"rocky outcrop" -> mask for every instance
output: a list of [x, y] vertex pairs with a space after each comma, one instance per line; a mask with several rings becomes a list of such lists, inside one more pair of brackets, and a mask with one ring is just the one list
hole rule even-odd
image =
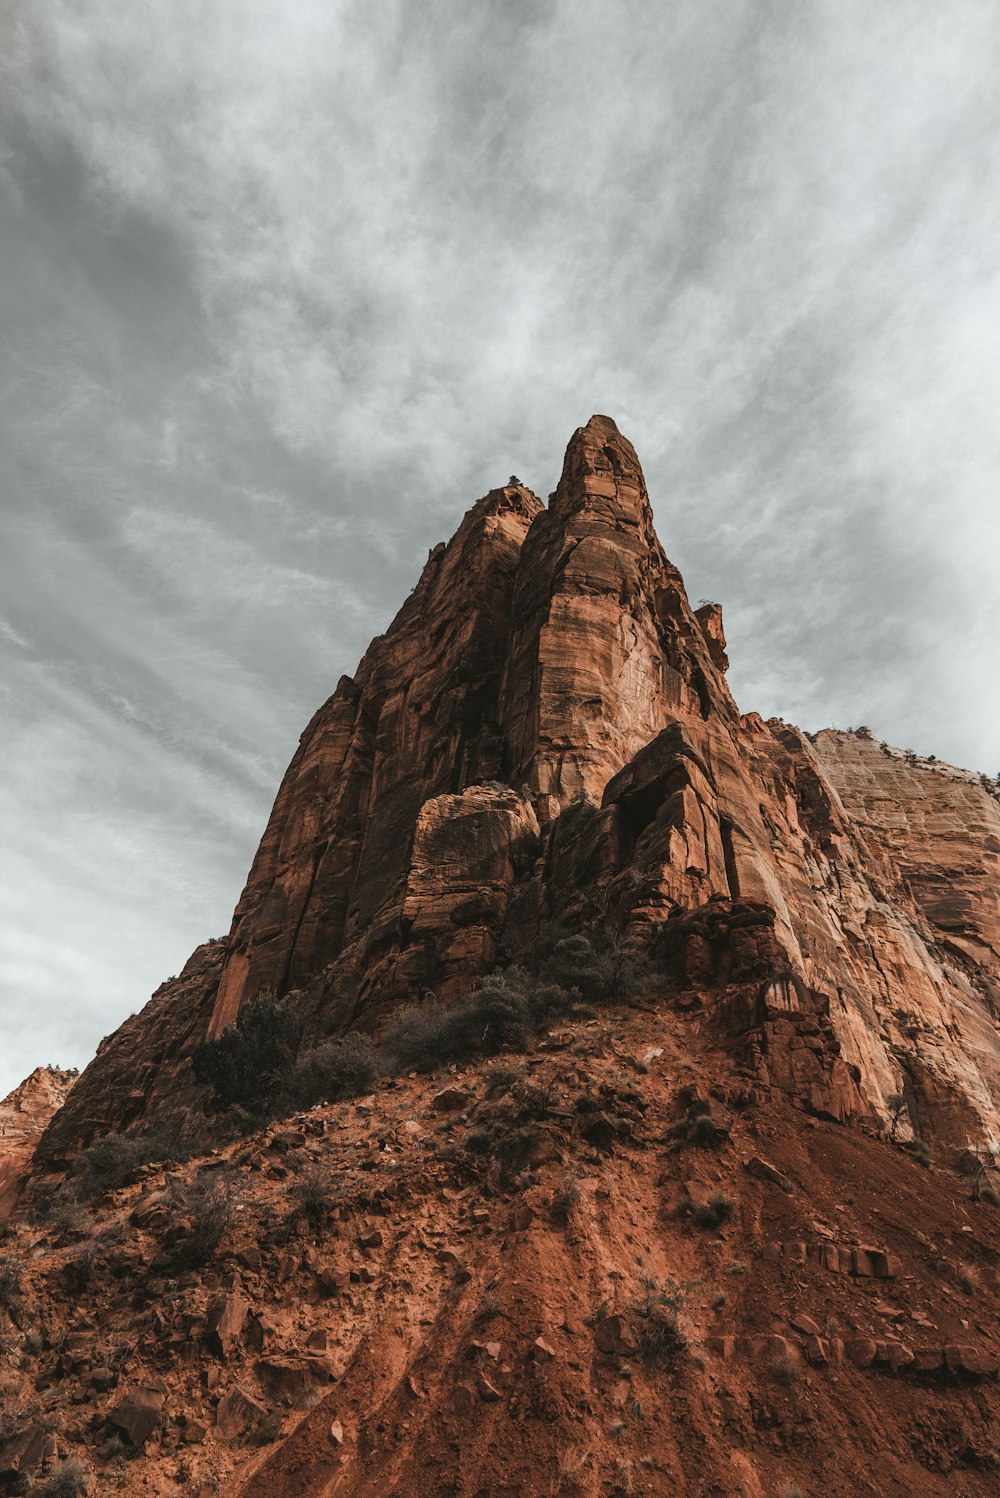
[[385, 635], [373, 642], [353, 678], [345, 677], [307, 729], [285, 777], [235, 917], [210, 1025], [213, 1035], [234, 1019], [244, 996], [267, 989], [283, 992], [306, 984], [354, 943], [365, 942], [363, 962], [387, 943], [397, 943], [418, 820], [427, 801], [496, 779], [504, 770], [504, 745], [498, 723], [500, 684], [511, 626], [514, 577], [522, 543], [542, 504], [528, 491], [516, 483], [490, 493], [468, 513], [451, 542], [432, 551], [417, 586]]
[[548, 507], [532, 527], [523, 549], [514, 595], [514, 626], [501, 699], [501, 721], [506, 733], [513, 782], [527, 784], [550, 818], [564, 805], [582, 796], [598, 803], [609, 780], [670, 721], [679, 717], [735, 721], [737, 713], [701, 627], [688, 604], [680, 576], [667, 560], [655, 535], [644, 479], [633, 448], [609, 418], [597, 416], [575, 434], [567, 450], [561, 479]]
[[[878, 1014], [891, 1062], [915, 1129], [929, 1138], [957, 1146], [981, 1136], [992, 1149], [1000, 1145], [1000, 1031], [1000, 785], [982, 776], [876, 742], [866, 728], [854, 734], [820, 732], [813, 745], [816, 758], [855, 832], [856, 864], [842, 881], [846, 952], [839, 955], [856, 969], [861, 955], [871, 1003]], [[869, 1051], [859, 1042], [858, 1062], [865, 1066]], [[847, 1017], [859, 1031], [857, 1012]]]
[[948, 1150], [1000, 1146], [1000, 1042], [997, 1031], [1000, 815], [992, 782], [880, 747], [867, 733], [806, 736], [787, 724], [739, 714], [726, 683], [726, 640], [718, 604], [693, 609], [657, 538], [636, 452], [608, 417], [595, 416], [570, 439], [560, 481], [547, 507], [515, 480], [478, 501], [448, 544], [435, 548], [402, 611], [312, 720], [286, 773], [227, 939], [199, 952], [182, 975], [104, 1045], [38, 1148], [41, 1166], [56, 1168], [95, 1133], [193, 1097], [187, 1059], [199, 1039], [222, 1032], [248, 998], [267, 990], [290, 996], [309, 1034], [378, 1028], [392, 1007], [432, 994], [448, 998], [496, 966], [532, 962], [546, 937], [584, 931], [601, 947], [650, 966], [664, 1001], [699, 1013], [758, 1088], [772, 1089], [817, 1116], [929, 1138]]
[[132, 1016], [101, 1042], [96, 1054], [45, 1131], [38, 1152], [38, 1163], [50, 1170], [60, 1170], [97, 1136], [112, 1130], [124, 1130], [147, 1115], [152, 1100], [164, 1111], [179, 1109], [192, 1094], [189, 1059], [193, 1046], [205, 1036], [211, 1012], [211, 1003], [225, 951], [224, 942], [216, 941], [198, 947], [179, 975], [162, 984], [142, 1010]]
[[76, 1071], [45, 1066], [36, 1069], [0, 1103], [0, 1219], [6, 1217], [14, 1204], [30, 1168], [36, 1146], [53, 1116], [63, 1105], [77, 1077]]

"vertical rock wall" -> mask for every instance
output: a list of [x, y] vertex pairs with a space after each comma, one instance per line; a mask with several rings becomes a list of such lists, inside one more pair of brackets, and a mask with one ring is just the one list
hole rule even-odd
[[185, 1096], [191, 1047], [230, 1024], [247, 998], [264, 991], [293, 994], [315, 1029], [376, 1026], [393, 1006], [431, 991], [448, 998], [498, 963], [529, 962], [546, 932], [578, 929], [662, 961], [685, 1003], [700, 1005], [761, 1081], [834, 1118], [886, 1116], [886, 1097], [906, 1094], [905, 1127], [953, 1144], [1000, 1140], [1000, 905], [1000, 817], [995, 796], [974, 776], [883, 750], [868, 735], [821, 734], [814, 743], [790, 726], [739, 713], [726, 685], [726, 642], [719, 605], [691, 609], [680, 577], [657, 541], [642, 471], [633, 448], [608, 417], [596, 416], [574, 434], [548, 508], [515, 480], [476, 503], [448, 544], [436, 547], [399, 615], [311, 721], [283, 781], [226, 942], [203, 953], [103, 1047], [44, 1136], [39, 1159], [63, 1160], [95, 1133]]

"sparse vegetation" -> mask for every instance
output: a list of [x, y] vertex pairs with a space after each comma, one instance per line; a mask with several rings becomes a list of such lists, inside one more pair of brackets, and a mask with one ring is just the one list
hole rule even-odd
[[626, 1455], [617, 1455], [613, 1463], [613, 1490], [615, 1494], [621, 1494], [625, 1498], [635, 1492], [635, 1481], [632, 1462]]
[[887, 1096], [885, 1100], [890, 1119], [890, 1140], [896, 1141], [898, 1128], [903, 1115], [907, 1110], [907, 1104], [903, 1092], [896, 1092]]
[[1000, 1205], [1000, 1193], [993, 1182], [998, 1169], [998, 1161], [994, 1151], [983, 1145], [972, 1152], [970, 1196], [972, 1200], [983, 1201], [995, 1206]]
[[500, 1129], [494, 1135], [490, 1152], [499, 1165], [501, 1185], [510, 1185], [528, 1166], [539, 1139], [539, 1129], [529, 1126], [522, 1126], [509, 1129]]
[[576, 990], [583, 1000], [592, 1003], [607, 999], [614, 992], [616, 975], [613, 956], [609, 953], [598, 954], [589, 938], [582, 934], [573, 934], [549, 942], [547, 954], [538, 965], [542, 980], [567, 991]]
[[694, 1219], [699, 1226], [705, 1229], [715, 1229], [730, 1219], [736, 1206], [735, 1200], [725, 1192], [717, 1191], [712, 1194], [708, 1201], [694, 1210]]
[[913, 1157], [920, 1164], [926, 1168], [931, 1166], [933, 1158], [931, 1148], [925, 1141], [918, 1137], [914, 1137], [903, 1146]]
[[250, 1437], [251, 1444], [261, 1446], [271, 1444], [279, 1438], [283, 1422], [283, 1416], [281, 1410], [271, 1409], [263, 1418]]
[[191, 1150], [181, 1143], [179, 1120], [158, 1120], [143, 1128], [127, 1133], [112, 1130], [96, 1139], [83, 1150], [75, 1163], [71, 1193], [60, 1196], [58, 1203], [46, 1208], [45, 1213], [65, 1222], [72, 1222], [79, 1207], [79, 1199], [86, 1201], [106, 1191], [114, 1190], [128, 1183], [144, 1165], [184, 1158]]
[[894, 1011], [895, 1017], [904, 1035], [912, 1041], [917, 1040], [929, 1027], [914, 1011], [898, 1006]]
[[232, 1190], [227, 1180], [213, 1180], [206, 1183], [199, 1182], [173, 1188], [172, 1200], [177, 1216], [177, 1229], [171, 1235], [173, 1242], [172, 1249], [177, 1267], [183, 1269], [201, 1268], [214, 1258], [231, 1223], [234, 1209]]
[[482, 1325], [488, 1324], [493, 1320], [505, 1314], [499, 1301], [489, 1288], [482, 1296], [473, 1318], [473, 1324]]
[[316, 1165], [302, 1174], [289, 1190], [289, 1194], [314, 1229], [321, 1227], [330, 1216], [337, 1201], [337, 1194], [329, 1174]]
[[80, 1498], [89, 1491], [89, 1474], [87, 1469], [78, 1459], [71, 1457], [58, 1466], [40, 1488], [31, 1490], [40, 1498]]
[[31, 1357], [38, 1356], [44, 1346], [44, 1338], [40, 1330], [36, 1327], [29, 1327], [22, 1334], [22, 1352]]
[[93, 1229], [93, 1218], [76, 1196], [69, 1190], [64, 1188], [36, 1214], [35, 1222], [49, 1230], [57, 1237], [89, 1234]]
[[218, 1038], [204, 1041], [194, 1049], [192, 1065], [196, 1081], [212, 1088], [210, 1106], [215, 1113], [238, 1107], [261, 1119], [269, 1115], [291, 1072], [300, 1036], [298, 1023], [289, 1007], [269, 994], [255, 998], [242, 1006], [235, 1024], [228, 1026]]
[[491, 1098], [509, 1091], [518, 1083], [522, 1082], [527, 1077], [527, 1068], [523, 1062], [502, 1059], [493, 1062], [484, 1070], [485, 1096]]
[[697, 1146], [706, 1147], [718, 1146], [726, 1137], [726, 1132], [720, 1128], [710, 1114], [703, 1113], [694, 1118], [688, 1128], [687, 1135], [689, 1142]]
[[572, 1002], [571, 995], [557, 985], [536, 979], [521, 969], [514, 968], [488, 976], [480, 987], [456, 1003], [446, 1004], [435, 999], [399, 1010], [381, 1036], [380, 1047], [391, 1071], [431, 1071], [442, 1064], [496, 1054], [509, 1045], [524, 1045], [532, 1031], [553, 1014], [566, 1009]]
[[689, 1350], [689, 1342], [680, 1325], [680, 1313], [684, 1304], [683, 1290], [671, 1281], [660, 1287], [654, 1281], [646, 1281], [644, 1298], [632, 1304], [631, 1311], [635, 1319], [640, 1351], [644, 1361], [650, 1366], [663, 1370], [673, 1369]]
[[560, 1485], [565, 1482], [576, 1484], [583, 1475], [590, 1463], [592, 1455], [592, 1448], [581, 1443], [572, 1443], [560, 1448], [558, 1455], [558, 1469]]
[[967, 1294], [971, 1296], [978, 1294], [982, 1288], [982, 1281], [980, 1273], [974, 1265], [963, 1263], [958, 1266], [956, 1272], [956, 1280], [961, 1289]]
[[556, 1192], [553, 1197], [550, 1208], [550, 1214], [553, 1222], [564, 1226], [569, 1223], [579, 1202], [581, 1193], [579, 1185], [574, 1181], [568, 1181], [565, 1186]]
[[280, 1089], [292, 1108], [308, 1108], [319, 1104], [362, 1095], [372, 1089], [380, 1070], [379, 1056], [370, 1038], [362, 1033], [351, 1033], [342, 1038], [327, 1040], [305, 1052], [293, 1063]]
[[66, 1289], [73, 1295], [77, 1295], [89, 1285], [93, 1277], [97, 1258], [96, 1244], [88, 1243], [83, 1245], [67, 1259], [63, 1271], [63, 1278]]

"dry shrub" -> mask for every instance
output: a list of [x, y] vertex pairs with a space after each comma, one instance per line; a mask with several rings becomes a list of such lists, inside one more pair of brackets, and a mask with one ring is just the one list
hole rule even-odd
[[309, 1222], [315, 1228], [319, 1228], [327, 1221], [339, 1199], [339, 1193], [335, 1188], [329, 1174], [316, 1165], [301, 1174], [296, 1182], [288, 1188], [288, 1193]]
[[660, 1287], [650, 1281], [645, 1284], [645, 1296], [630, 1308], [635, 1321], [641, 1355], [648, 1365], [663, 1370], [673, 1369], [689, 1350], [689, 1342], [680, 1325], [679, 1317], [684, 1304], [683, 1290], [671, 1281]]
[[716, 1191], [710, 1197], [708, 1202], [694, 1209], [694, 1219], [699, 1226], [707, 1230], [717, 1228], [730, 1219], [736, 1206], [735, 1199], [723, 1191]]
[[186, 1229], [177, 1240], [174, 1252], [176, 1266], [180, 1269], [193, 1269], [202, 1267], [214, 1258], [232, 1221], [235, 1206], [230, 1182], [226, 1178], [207, 1182], [197, 1182], [174, 1188], [171, 1194], [172, 1204], [179, 1218], [186, 1221]]
[[31, 1490], [39, 1498], [80, 1498], [89, 1491], [89, 1471], [76, 1457], [71, 1457], [58, 1466], [40, 1488]]
[[550, 1207], [550, 1214], [553, 1222], [564, 1226], [569, 1223], [580, 1200], [581, 1192], [577, 1181], [570, 1181], [553, 1195]]

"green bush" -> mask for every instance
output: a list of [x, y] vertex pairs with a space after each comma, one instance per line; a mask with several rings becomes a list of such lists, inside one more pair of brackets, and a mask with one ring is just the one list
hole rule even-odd
[[607, 999], [614, 992], [616, 984], [616, 972], [614, 960], [609, 954], [598, 954], [589, 938], [581, 933], [556, 940], [549, 954], [540, 963], [541, 978], [563, 989], [575, 989], [585, 1001], [594, 1002]]
[[[93, 1141], [79, 1156], [73, 1167], [75, 1192], [85, 1200], [128, 1183], [143, 1165], [187, 1158], [192, 1148], [181, 1141], [181, 1120], [177, 1118], [153, 1120], [144, 1127], [124, 1134], [113, 1130]], [[43, 1216], [51, 1218], [54, 1226], [72, 1223], [74, 1208], [80, 1210], [71, 1195], [43, 1208]]]
[[127, 1183], [141, 1166], [157, 1158], [155, 1152], [151, 1153], [147, 1141], [139, 1134], [126, 1135], [116, 1131], [111, 1131], [92, 1142], [80, 1155], [74, 1166], [74, 1173], [78, 1179], [80, 1193], [86, 1199], [106, 1190], [113, 1190]]
[[283, 1085], [284, 1094], [293, 1107], [308, 1108], [318, 1104], [361, 1095], [370, 1091], [380, 1073], [379, 1056], [370, 1038], [360, 1033], [351, 1033], [341, 1039], [328, 1040], [301, 1055], [291, 1069]]
[[268, 1115], [291, 1073], [299, 1038], [299, 1026], [290, 1009], [272, 996], [261, 996], [243, 1005], [236, 1020], [218, 1038], [204, 1041], [194, 1049], [192, 1064], [195, 1080], [212, 1088], [211, 1108], [215, 1113], [238, 1107], [260, 1118]]

